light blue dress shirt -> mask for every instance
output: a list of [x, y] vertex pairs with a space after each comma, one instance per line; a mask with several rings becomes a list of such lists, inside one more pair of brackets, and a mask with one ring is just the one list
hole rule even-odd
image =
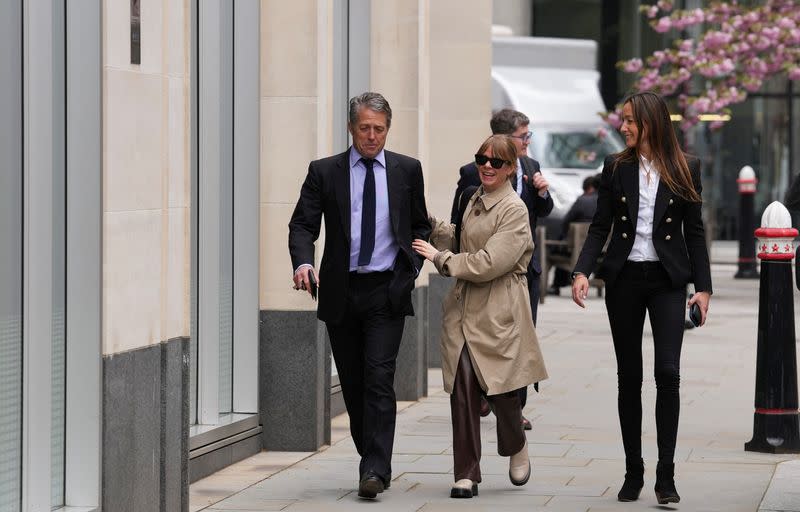
[[361, 273], [385, 271], [393, 269], [394, 262], [399, 250], [391, 225], [388, 197], [387, 172], [385, 154], [383, 150], [376, 156], [373, 166], [376, 192], [376, 219], [375, 244], [370, 263], [364, 266], [358, 266], [358, 262], [361, 240], [361, 225], [364, 185], [366, 174], [366, 166], [359, 160], [363, 157], [352, 145], [349, 153], [350, 175], [351, 229], [350, 262], [349, 270]]

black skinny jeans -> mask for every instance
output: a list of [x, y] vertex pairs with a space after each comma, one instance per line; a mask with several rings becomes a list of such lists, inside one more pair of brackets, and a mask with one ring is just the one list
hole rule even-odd
[[686, 287], [674, 288], [661, 262], [626, 262], [613, 285], [607, 288], [606, 303], [616, 356], [618, 372], [618, 409], [625, 453], [628, 460], [639, 460], [641, 456], [641, 428], [642, 416], [641, 393], [643, 374], [642, 349], [642, 336], [645, 313], [648, 311], [654, 338], [655, 356], [654, 374], [657, 390], [656, 411], [657, 440], [659, 461], [670, 463], [674, 458], [680, 407], [679, 387], [680, 381], [680, 356], [683, 337], [686, 302]]

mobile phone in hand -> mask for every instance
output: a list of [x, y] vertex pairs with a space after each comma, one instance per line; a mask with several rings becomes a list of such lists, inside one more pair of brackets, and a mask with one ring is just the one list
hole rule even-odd
[[[698, 302], [691, 305], [689, 313], [689, 318], [692, 323], [695, 327], [699, 327], [702, 321], [702, 316]], [[694, 294], [690, 294], [689, 296], [690, 300], [693, 295]]]
[[310, 291], [311, 295], [314, 300], [317, 300], [317, 287], [318, 289], [316, 278], [314, 273], [313, 270], [309, 272], [309, 279]]

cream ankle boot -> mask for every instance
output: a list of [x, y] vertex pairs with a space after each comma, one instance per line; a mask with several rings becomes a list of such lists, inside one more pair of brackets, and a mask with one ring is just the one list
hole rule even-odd
[[478, 484], [468, 479], [461, 479], [456, 482], [451, 489], [451, 498], [471, 498], [478, 495]]
[[512, 484], [518, 486], [525, 485], [529, 480], [531, 473], [531, 466], [528, 453], [528, 444], [526, 439], [524, 446], [518, 453], [511, 456], [509, 466], [509, 477]]

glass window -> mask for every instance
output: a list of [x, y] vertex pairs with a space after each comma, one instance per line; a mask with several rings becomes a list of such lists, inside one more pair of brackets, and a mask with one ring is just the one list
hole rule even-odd
[[[53, 88], [56, 93], [56, 99], [53, 103], [53, 123], [61, 128], [53, 140], [53, 152], [54, 156], [53, 173], [52, 233], [53, 237], [52, 311], [51, 398], [51, 504], [55, 508], [64, 505], [65, 452], [66, 416], [65, 412], [66, 390], [66, 208], [66, 138], [64, 129], [66, 122], [66, 58], [65, 49], [63, 45], [54, 55], [54, 73]], [[53, 34], [54, 40], [61, 41], [65, 40], [65, 2], [54, 2], [54, 13]]]
[[4, 50], [0, 55], [0, 511], [19, 512], [21, 504], [22, 393], [22, 249], [23, 245], [22, 216], [23, 181], [22, 152], [22, 87], [21, 70], [22, 56], [21, 37], [22, 15], [20, 2], [1, 2], [0, 7], [0, 45]]
[[[193, 44], [197, 57], [198, 74], [196, 110], [197, 128], [196, 164], [192, 169], [195, 204], [193, 208], [193, 297], [191, 383], [192, 423], [199, 425], [191, 430], [190, 437], [213, 430], [215, 425], [228, 424], [257, 411], [258, 313], [258, 175], [259, 169], [258, 108], [258, 2], [234, 4], [220, 0], [195, 3], [197, 39]], [[234, 67], [233, 62], [252, 64]]]
[[620, 151], [624, 147], [617, 133], [608, 125], [589, 128], [574, 128], [538, 130], [533, 134], [532, 143], [532, 153], [539, 162], [543, 168], [559, 168], [596, 169], [602, 165], [605, 157], [610, 154]]

